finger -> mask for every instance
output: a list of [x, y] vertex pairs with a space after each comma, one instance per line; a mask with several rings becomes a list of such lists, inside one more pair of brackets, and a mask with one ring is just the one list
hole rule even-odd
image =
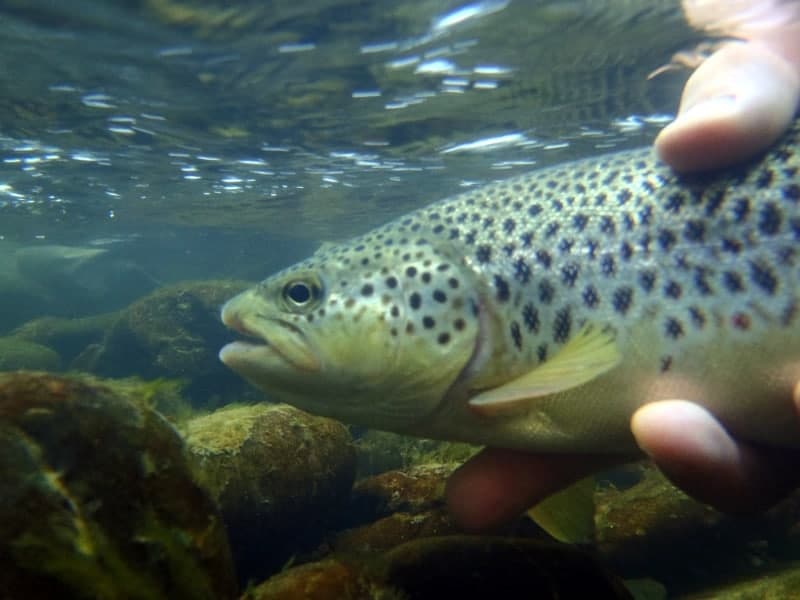
[[676, 485], [694, 497], [726, 512], [739, 513], [761, 510], [773, 504], [797, 485], [800, 480], [800, 452], [783, 449], [766, 448], [738, 441], [705, 409], [691, 402], [679, 400], [669, 400], [649, 404], [638, 410], [632, 418], [631, 427], [638, 444]]
[[605, 456], [550, 454], [529, 454], [517, 451], [490, 448], [482, 451], [457, 470], [449, 479], [446, 491], [447, 502], [454, 517], [466, 531], [480, 531], [493, 529], [512, 520], [547, 496], [596, 471], [620, 461], [619, 457]]
[[728, 43], [708, 59], [695, 71], [686, 84], [677, 118], [660, 132], [655, 141], [656, 151], [660, 158], [678, 171], [691, 172], [718, 168], [732, 165], [755, 156], [770, 146], [791, 123], [800, 100], [800, 76], [793, 65], [760, 42]]

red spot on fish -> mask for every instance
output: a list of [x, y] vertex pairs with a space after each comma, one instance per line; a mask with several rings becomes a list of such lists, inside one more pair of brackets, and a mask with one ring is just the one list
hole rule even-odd
[[734, 314], [731, 319], [731, 322], [734, 328], [744, 331], [749, 330], [751, 323], [751, 317], [746, 313], [740, 312]]

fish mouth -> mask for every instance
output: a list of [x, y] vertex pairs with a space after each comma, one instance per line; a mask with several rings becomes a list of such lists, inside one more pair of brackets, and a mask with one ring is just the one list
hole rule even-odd
[[293, 369], [308, 372], [318, 371], [321, 366], [318, 358], [301, 329], [293, 324], [278, 318], [274, 318], [258, 313], [251, 315], [243, 314], [228, 303], [223, 308], [221, 315], [223, 325], [247, 338], [226, 344], [219, 352], [219, 358], [227, 366], [245, 376], [286, 369], [287, 364]]

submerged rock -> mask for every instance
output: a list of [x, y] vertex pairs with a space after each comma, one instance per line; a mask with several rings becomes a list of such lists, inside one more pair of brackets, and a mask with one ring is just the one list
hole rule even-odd
[[410, 541], [422, 538], [463, 533], [445, 508], [438, 508], [415, 513], [398, 512], [363, 526], [343, 531], [330, 538], [325, 545], [336, 554], [363, 554], [378, 551], [385, 551]]
[[22, 372], [0, 375], [0, 589], [7, 598], [60, 598], [223, 599], [236, 597], [236, 583], [222, 520], [211, 498], [193, 479], [179, 436], [158, 413], [121, 397], [108, 386], [72, 378], [44, 374]]
[[246, 287], [247, 283], [231, 281], [203, 281], [174, 284], [157, 290], [124, 309], [101, 343], [90, 356], [81, 356], [81, 363], [90, 371], [106, 377], [138, 376], [145, 378], [184, 378], [190, 381], [186, 391], [190, 397], [207, 402], [215, 395], [232, 395], [247, 390], [245, 382], [222, 365], [218, 358], [218, 351], [232, 336], [219, 319], [219, 307], [228, 299]]
[[61, 360], [58, 354], [52, 349], [40, 344], [22, 339], [15, 336], [0, 337], [0, 371], [11, 371], [23, 369], [57, 371], [61, 366]]
[[643, 468], [641, 481], [623, 491], [608, 487], [596, 493], [596, 543], [598, 550], [611, 567], [627, 577], [653, 577], [666, 585], [672, 595], [694, 593], [714, 585], [727, 585], [731, 580], [759, 582], [782, 563], [800, 559], [800, 489], [770, 510], [760, 514], [740, 517], [725, 515], [692, 499], [674, 486], [653, 466]]
[[71, 366], [74, 360], [89, 347], [100, 342], [103, 338], [106, 332], [118, 318], [117, 313], [108, 313], [99, 315], [79, 318], [47, 317], [41, 317], [25, 323], [14, 330], [12, 335], [16, 338], [43, 345], [56, 351], [60, 356], [63, 364]]
[[361, 522], [370, 521], [398, 512], [417, 513], [444, 506], [444, 493], [446, 481], [450, 474], [458, 467], [458, 463], [433, 463], [413, 466], [403, 470], [393, 470], [359, 480], [353, 488], [351, 507], [355, 522], [360, 516]]
[[317, 544], [333, 518], [343, 509], [349, 497], [355, 475], [355, 453], [348, 430], [336, 421], [314, 416], [287, 405], [258, 404], [225, 408], [208, 415], [190, 420], [185, 427], [186, 443], [200, 479], [212, 493], [220, 505], [228, 530], [240, 575], [244, 580], [256, 576], [262, 577], [278, 569], [297, 552]]
[[632, 599], [622, 582], [607, 571], [590, 555], [571, 546], [510, 538], [465, 536], [461, 535], [422, 539], [403, 544], [390, 551], [361, 560], [353, 558], [334, 558], [289, 569], [249, 591], [243, 598], [250, 600], [309, 598], [320, 600], [338, 600], [342, 598], [401, 598], [417, 600], [452, 598], [526, 597], [540, 599], [591, 598], [595, 600]]

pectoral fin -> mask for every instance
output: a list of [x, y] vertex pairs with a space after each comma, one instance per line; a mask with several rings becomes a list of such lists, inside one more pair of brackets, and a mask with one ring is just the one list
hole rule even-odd
[[555, 493], [527, 511], [528, 516], [553, 538], [559, 541], [567, 543], [580, 543], [590, 541], [594, 534], [594, 515], [595, 511], [594, 494], [595, 481], [593, 477], [588, 477], [559, 492]]
[[531, 400], [576, 387], [585, 383], [612, 369], [620, 362], [621, 356], [617, 348], [613, 332], [591, 325], [586, 325], [549, 360], [517, 378], [499, 387], [482, 392], [469, 400], [470, 408], [482, 415], [491, 416], [522, 410], [528, 408]]

